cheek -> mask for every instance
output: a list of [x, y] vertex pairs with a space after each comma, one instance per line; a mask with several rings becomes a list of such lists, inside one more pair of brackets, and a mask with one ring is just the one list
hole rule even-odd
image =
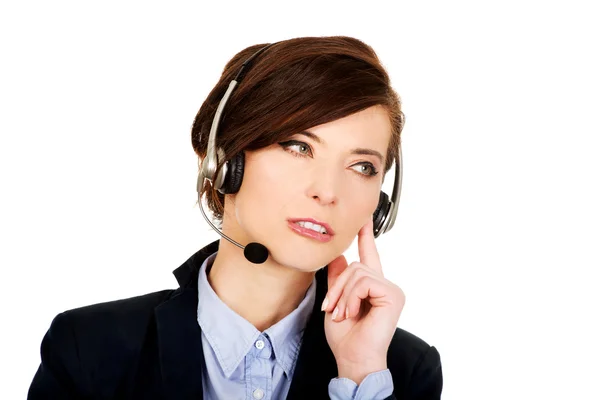
[[379, 189], [375, 192], [370, 190], [368, 192], [364, 191], [361, 195], [356, 195], [352, 197], [352, 202], [349, 206], [347, 213], [354, 216], [354, 218], [348, 218], [346, 223], [348, 228], [347, 234], [350, 236], [348, 240], [351, 242], [358, 233], [361, 228], [373, 218], [373, 214], [377, 207], [379, 198]]
[[[254, 157], [249, 166], [245, 170], [241, 188], [236, 199], [236, 213], [239, 224], [256, 232], [261, 231], [260, 227], [268, 224], [274, 219], [282, 217], [281, 210], [298, 194], [293, 192], [297, 187], [282, 169], [274, 167], [274, 163], [260, 157]], [[243, 221], [239, 218], [243, 216]]]
[[379, 197], [379, 190], [375, 191], [370, 189], [367, 191], [363, 191], [360, 196], [358, 195], [353, 197], [353, 202], [352, 207], [355, 211], [355, 215], [366, 218], [373, 215], [374, 212], [378, 205]]
[[269, 151], [260, 152], [246, 156], [247, 160], [245, 166], [243, 180], [243, 184], [247, 184], [254, 191], [265, 190], [266, 187], [272, 190], [279, 188], [289, 180], [289, 173], [285, 170], [286, 164], [282, 162], [280, 155], [275, 153], [275, 150], [267, 150]]

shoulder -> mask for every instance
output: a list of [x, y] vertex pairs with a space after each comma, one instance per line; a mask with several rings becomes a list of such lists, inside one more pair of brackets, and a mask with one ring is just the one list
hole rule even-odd
[[395, 388], [403, 388], [403, 393], [397, 393], [405, 398], [440, 399], [443, 382], [440, 355], [437, 349], [420, 338], [409, 332], [397, 327], [388, 350], [388, 367], [391, 372]]
[[118, 326], [124, 328], [133, 328], [139, 325], [143, 325], [152, 315], [155, 307], [159, 305], [171, 296], [174, 290], [170, 289], [128, 298], [100, 303], [86, 306], [65, 311], [57, 316], [68, 321], [76, 332], [99, 331], [103, 331], [109, 326]]
[[108, 357], [126, 357], [128, 353], [135, 352], [140, 348], [151, 322], [153, 321], [154, 309], [172, 295], [173, 290], [164, 290], [139, 296], [90, 305], [65, 311], [56, 316], [50, 327], [50, 331], [54, 330], [63, 334], [68, 331], [78, 348], [80, 362], [84, 363], [92, 359], [96, 360], [104, 354]]
[[154, 327], [154, 309], [173, 295], [174, 290], [165, 290], [133, 297], [90, 305], [65, 311], [57, 315], [50, 326], [47, 336], [53, 338], [58, 350], [73, 346], [77, 356], [77, 362], [82, 370], [93, 371], [99, 368], [107, 371], [106, 367], [125, 370], [137, 357], [141, 351], [148, 331]]
[[106, 398], [112, 398], [123, 380], [133, 378], [127, 375], [135, 371], [137, 361], [146, 343], [148, 333], [154, 325], [154, 308], [173, 296], [174, 290], [165, 290], [139, 296], [72, 309], [58, 314], [53, 320], [41, 343], [41, 363], [30, 387], [28, 398], [78, 398], [100, 393]]
[[429, 344], [417, 336], [401, 328], [396, 328], [388, 351], [388, 356], [392, 362], [400, 359], [407, 363], [411, 364], [418, 360], [425, 353], [432, 347]]

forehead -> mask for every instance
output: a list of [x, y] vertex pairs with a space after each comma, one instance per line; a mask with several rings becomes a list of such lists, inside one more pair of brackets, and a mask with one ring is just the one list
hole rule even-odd
[[366, 109], [342, 118], [308, 129], [322, 138], [326, 143], [340, 141], [345, 141], [349, 143], [354, 143], [358, 142], [378, 147], [382, 146], [386, 148], [392, 131], [389, 115], [386, 109], [381, 106], [373, 106]]

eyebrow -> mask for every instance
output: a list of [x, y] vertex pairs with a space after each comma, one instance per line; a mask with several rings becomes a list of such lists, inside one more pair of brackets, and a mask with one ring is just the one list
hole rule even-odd
[[[360, 155], [369, 155], [376, 156], [383, 165], [383, 155], [377, 151], [371, 149], [365, 148], [355, 148], [351, 150], [351, 154]], [[323, 145], [323, 142], [320, 137], [313, 133], [308, 131], [302, 131], [298, 133], [306, 136], [318, 143]]]

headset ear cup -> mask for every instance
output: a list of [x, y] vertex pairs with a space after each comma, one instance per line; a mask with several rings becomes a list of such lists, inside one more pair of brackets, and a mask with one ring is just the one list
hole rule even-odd
[[376, 237], [382, 232], [376, 233], [378, 231], [382, 228], [383, 223], [388, 212], [390, 207], [389, 196], [384, 192], [380, 190], [379, 202], [377, 207], [373, 215], [373, 232]]
[[244, 171], [245, 155], [243, 151], [241, 151], [232, 159], [229, 162], [228, 170], [225, 179], [221, 193], [226, 194], [233, 194], [238, 192], [241, 186]]

